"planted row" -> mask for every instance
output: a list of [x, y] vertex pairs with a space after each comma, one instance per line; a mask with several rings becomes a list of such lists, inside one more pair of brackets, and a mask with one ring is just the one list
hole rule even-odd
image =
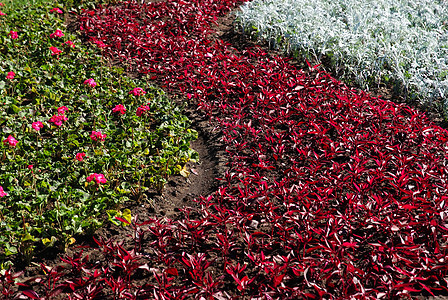
[[[14, 260], [21, 259], [29, 262], [35, 254], [39, 254], [47, 248], [57, 246], [63, 249], [74, 242], [79, 235], [91, 233], [106, 220], [103, 216], [106, 209], [112, 209], [121, 214], [121, 204], [126, 201], [151, 201], [147, 191], [161, 191], [168, 177], [181, 171], [187, 161], [198, 158], [196, 152], [189, 147], [189, 142], [197, 137], [197, 132], [188, 129], [190, 122], [162, 91], [148, 84], [144, 79], [131, 79], [125, 76], [124, 70], [105, 64], [98, 51], [87, 48], [75, 35], [65, 28], [63, 7], [42, 6], [26, 7], [18, 13], [7, 6], [1, 8], [5, 14], [0, 23], [0, 35], [3, 42], [0, 47], [0, 93], [2, 101], [0, 108], [1, 145], [0, 174], [1, 199], [0, 260], [2, 268], [6, 268]], [[28, 13], [27, 18], [21, 20], [17, 15]]]

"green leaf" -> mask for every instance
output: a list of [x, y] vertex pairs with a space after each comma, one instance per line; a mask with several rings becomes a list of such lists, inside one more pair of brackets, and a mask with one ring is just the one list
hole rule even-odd
[[[123, 218], [129, 222], [130, 224], [132, 219], [131, 213], [132, 212], [128, 209], [124, 209], [122, 213], [122, 218]], [[124, 223], [122, 223], [125, 225], [128, 225]]]
[[184, 166], [180, 172], [179, 173], [180, 175], [186, 178], [189, 177], [190, 173], [186, 168], [186, 165], [184, 165]]
[[35, 239], [30, 233], [26, 233], [23, 237], [21, 241], [23, 242], [30, 241], [35, 241]]
[[45, 238], [44, 238], [41, 240], [44, 246], [48, 247], [52, 247], [55, 243], [57, 240], [57, 238], [53, 236], [51, 236], [51, 239]]
[[13, 246], [12, 246], [8, 243], [6, 243], [5, 248], [5, 255], [8, 256], [13, 255], [18, 253], [17, 247]]
[[20, 110], [20, 108], [14, 104], [11, 104], [10, 107], [13, 111], [14, 113], [18, 113]]

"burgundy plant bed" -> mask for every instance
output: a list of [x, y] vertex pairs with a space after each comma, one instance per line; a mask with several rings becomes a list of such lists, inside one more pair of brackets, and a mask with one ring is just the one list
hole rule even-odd
[[[126, 62], [132, 70], [148, 74], [168, 90], [182, 95], [206, 114], [220, 133], [228, 159], [224, 175], [219, 180], [220, 185], [214, 193], [196, 199], [197, 208], [184, 208], [177, 219], [157, 217], [146, 220], [134, 220], [130, 226], [131, 242], [97, 240], [97, 256], [88, 258], [76, 251], [65, 257], [62, 264], [43, 276], [24, 281], [23, 293], [32, 299], [58, 294], [75, 299], [233, 299], [383, 299], [410, 298], [414, 296], [447, 293], [448, 254], [447, 131], [433, 124], [421, 113], [405, 105], [382, 100], [350, 88], [322, 71], [305, 72], [289, 64], [287, 59], [269, 55], [258, 47], [239, 51], [224, 42], [209, 39], [211, 27], [218, 18], [242, 2], [238, 1], [197, 0], [193, 1], [171, 0], [144, 4], [129, 1], [112, 7], [83, 12], [78, 19], [86, 38], [104, 43], [104, 55]], [[36, 288], [38, 283], [48, 282], [47, 288]]]

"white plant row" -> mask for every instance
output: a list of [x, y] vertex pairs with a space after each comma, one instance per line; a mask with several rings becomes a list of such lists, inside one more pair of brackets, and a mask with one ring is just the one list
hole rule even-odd
[[[398, 83], [422, 102], [428, 104], [436, 99], [446, 99], [448, 95], [448, 0], [269, 0], [254, 0], [243, 5], [237, 15], [236, 24], [246, 32], [255, 32], [259, 38], [270, 42], [272, 46], [318, 59], [324, 54], [331, 58], [336, 67], [341, 68], [355, 76], [357, 82], [367, 88], [367, 83], [378, 82], [390, 79]], [[443, 105], [448, 109], [448, 99]]]

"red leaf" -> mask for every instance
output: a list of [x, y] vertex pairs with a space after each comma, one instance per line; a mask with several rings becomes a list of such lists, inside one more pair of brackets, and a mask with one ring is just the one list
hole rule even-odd
[[178, 276], [178, 270], [175, 268], [169, 268], [164, 271], [167, 274], [174, 276]]
[[115, 220], [116, 218], [117, 220], [127, 224], [130, 225], [131, 223], [125, 219], [120, 217], [115, 216]]
[[24, 290], [26, 291], [22, 291], [22, 294], [32, 299], [38, 299], [40, 298], [37, 293], [32, 290]]
[[344, 242], [342, 245], [342, 246], [350, 248], [354, 248], [357, 247], [357, 243]]
[[[240, 291], [242, 291], [245, 287], [245, 282], [249, 281], [249, 280], [248, 276], [244, 276], [238, 284], [237, 290], [238, 289]], [[237, 282], [238, 282], [237, 278], [234, 277]]]
[[282, 281], [285, 275], [286, 274], [281, 274], [277, 276], [274, 276], [274, 280], [273, 281], [274, 287], [277, 287]]

